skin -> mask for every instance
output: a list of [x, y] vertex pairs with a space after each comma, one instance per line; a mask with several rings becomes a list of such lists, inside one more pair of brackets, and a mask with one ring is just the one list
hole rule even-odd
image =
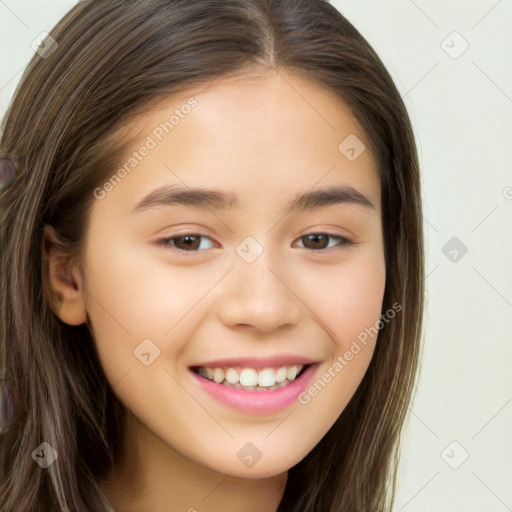
[[[347, 105], [329, 91], [291, 72], [255, 69], [192, 92], [199, 104], [103, 199], [94, 200], [83, 265], [75, 265], [51, 250], [49, 272], [57, 316], [69, 325], [91, 324], [103, 369], [117, 396], [128, 409], [122, 455], [101, 488], [117, 511], [275, 511], [283, 495], [288, 470], [308, 454], [336, 421], [362, 380], [372, 356], [377, 338], [369, 338], [366, 346], [306, 405], [296, 401], [277, 413], [265, 415], [244, 414], [218, 402], [199, 389], [188, 367], [196, 363], [227, 357], [262, 357], [285, 353], [305, 356], [320, 362], [314, 380], [321, 378], [363, 330], [379, 321], [385, 285], [385, 269], [381, 216], [380, 182], [367, 139]], [[132, 214], [133, 207], [157, 186], [184, 184], [236, 192], [240, 202], [239, 212], [203, 210], [187, 206], [162, 206]], [[351, 185], [373, 202], [374, 209], [348, 203], [332, 205], [305, 212], [286, 212], [283, 206], [301, 192], [332, 185]], [[151, 132], [184, 102], [172, 96], [131, 126], [141, 134], [132, 151], [139, 149]], [[156, 246], [154, 241], [183, 232], [206, 234], [195, 253], [187, 256], [184, 239], [175, 239], [176, 246]], [[355, 134], [368, 148], [354, 161], [349, 161], [337, 148], [349, 134]], [[251, 265], [238, 255], [236, 248], [249, 234], [263, 246], [263, 252]], [[134, 356], [134, 351], [147, 337], [160, 349], [160, 356], [147, 367]], [[249, 440], [263, 453], [256, 465], [247, 468], [236, 455]], [[305, 234], [331, 232], [333, 237], [316, 246]], [[354, 247], [340, 245], [339, 235], [357, 241]], [[51, 240], [51, 228], [45, 234]]]

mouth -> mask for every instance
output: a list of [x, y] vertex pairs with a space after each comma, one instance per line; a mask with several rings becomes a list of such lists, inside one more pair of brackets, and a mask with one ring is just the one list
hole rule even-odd
[[312, 364], [297, 364], [281, 366], [272, 366], [261, 368], [256, 368], [248, 366], [243, 367], [239, 366], [226, 367], [218, 366], [214, 367], [206, 366], [195, 366], [190, 368], [193, 372], [207, 380], [225, 386], [247, 391], [260, 391], [262, 392], [275, 390], [283, 388], [291, 384], [313, 365]]
[[270, 361], [259, 361], [250, 366], [249, 361], [243, 361], [241, 366], [235, 366], [239, 361], [231, 361], [231, 366], [224, 366], [225, 362], [205, 363], [205, 366], [195, 366], [189, 367], [190, 374], [199, 394], [206, 393], [205, 396], [224, 407], [237, 410], [239, 413], [251, 415], [272, 415], [284, 410], [298, 400], [299, 395], [310, 385], [318, 370], [320, 363], [303, 360], [299, 363], [295, 360], [291, 361], [288, 357], [286, 361], [279, 361], [277, 366], [272, 366]]

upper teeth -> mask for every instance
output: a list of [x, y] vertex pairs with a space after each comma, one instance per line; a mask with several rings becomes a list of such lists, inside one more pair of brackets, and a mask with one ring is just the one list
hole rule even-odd
[[214, 368], [204, 367], [200, 367], [198, 371], [203, 376], [218, 383], [226, 381], [230, 384], [235, 384], [239, 383], [243, 386], [249, 387], [254, 386], [271, 387], [286, 380], [293, 381], [303, 368], [303, 365], [293, 365], [291, 366], [285, 366], [277, 368], [270, 367], [259, 370], [252, 368], [245, 368], [238, 370], [235, 368], [222, 368], [218, 367]]

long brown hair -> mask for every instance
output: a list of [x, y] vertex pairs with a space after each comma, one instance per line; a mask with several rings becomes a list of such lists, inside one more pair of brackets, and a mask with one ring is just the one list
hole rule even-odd
[[[1, 126], [0, 153], [16, 161], [17, 177], [0, 192], [0, 375], [10, 386], [15, 411], [10, 427], [0, 438], [0, 512], [111, 510], [96, 480], [113, 466], [124, 407], [114, 394], [102, 370], [88, 326], [67, 326], [53, 313], [45, 286], [43, 258], [43, 226], [52, 224], [60, 240], [60, 249], [81, 261], [94, 189], [112, 175], [133, 134], [123, 132], [124, 124], [166, 97], [258, 65], [285, 69], [317, 81], [347, 103], [365, 131], [380, 173], [386, 273], [383, 313], [398, 304], [403, 307], [393, 320], [382, 325], [372, 361], [357, 391], [329, 432], [302, 461], [291, 469], [278, 512], [369, 512], [390, 510], [394, 499], [400, 437], [415, 386], [420, 352], [424, 294], [423, 239], [419, 165], [413, 132], [404, 103], [383, 63], [359, 32], [326, 0], [99, 0], [78, 2], [50, 32], [59, 45], [46, 55], [34, 54], [21, 80]], [[58, 459], [43, 471], [30, 455], [44, 441], [57, 451]]]

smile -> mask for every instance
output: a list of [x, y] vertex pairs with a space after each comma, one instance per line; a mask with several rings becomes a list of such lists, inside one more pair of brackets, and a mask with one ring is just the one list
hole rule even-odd
[[291, 384], [301, 373], [305, 367], [303, 364], [296, 365], [275, 367], [269, 367], [261, 369], [234, 367], [223, 368], [219, 367], [201, 367], [193, 368], [193, 370], [206, 379], [214, 382], [239, 389], [254, 391], [265, 391], [279, 389]]
[[261, 415], [267, 415], [279, 412], [298, 400], [298, 396], [308, 387], [317, 372], [320, 363], [294, 364], [283, 366], [267, 366], [256, 369], [248, 366], [195, 366], [189, 368], [193, 383], [200, 395], [205, 393], [205, 400], [211, 400], [223, 407], [235, 409], [244, 414]]

